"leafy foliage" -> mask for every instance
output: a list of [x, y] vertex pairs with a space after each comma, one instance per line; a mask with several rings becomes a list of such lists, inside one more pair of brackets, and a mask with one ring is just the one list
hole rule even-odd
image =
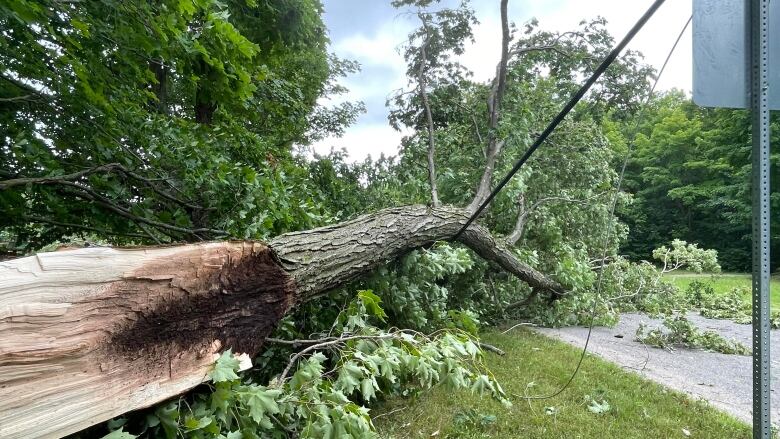
[[596, 399], [589, 395], [585, 395], [585, 400], [588, 404], [588, 410], [592, 413], [599, 415], [609, 412], [612, 408], [606, 399]]
[[314, 438], [363, 438], [376, 437], [368, 404], [389, 394], [410, 395], [437, 385], [465, 389], [492, 396], [506, 405], [510, 405], [501, 387], [484, 365], [476, 338], [460, 330], [440, 330], [428, 335], [414, 331], [393, 329], [384, 330], [366, 323], [371, 318], [383, 319], [387, 316], [380, 305], [381, 299], [370, 291], [360, 291], [357, 296], [334, 322], [330, 336], [308, 342], [309, 347], [294, 355], [287, 366], [266, 385], [262, 385], [251, 375], [238, 375], [239, 363], [228, 350], [220, 356], [210, 374], [211, 382], [209, 391], [162, 405], [142, 417], [113, 423], [116, 429], [106, 436], [111, 439], [133, 438], [137, 436], [169, 438], [229, 438], [284, 437], [289, 434]]
[[[653, 99], [639, 122], [639, 132], [634, 143], [635, 150], [626, 172], [626, 188], [634, 197], [634, 203], [621, 209], [621, 216], [633, 231], [622, 249], [632, 258], [640, 258], [662, 244], [676, 238], [698, 243], [703, 247], [717, 250], [724, 268], [731, 271], [747, 271], [751, 265], [750, 246], [750, 118], [746, 110], [708, 109], [698, 107], [681, 91], [672, 91]], [[618, 131], [626, 132], [633, 129], [635, 121], [613, 127], [611, 137], [620, 138]], [[778, 142], [777, 115], [772, 118], [772, 143]], [[772, 154], [770, 160], [773, 171], [777, 167], [778, 154]], [[779, 207], [780, 198], [773, 196], [771, 200], [773, 210]], [[778, 239], [776, 233], [772, 238], [772, 251], [777, 251]], [[778, 182], [772, 182], [772, 193], [777, 194]], [[773, 224], [772, 230], [777, 231], [778, 227]]]
[[472, 409], [461, 411], [455, 414], [452, 421], [453, 432], [445, 436], [451, 438], [470, 437], [467, 433], [476, 431], [483, 432], [489, 431], [491, 426], [497, 422], [497, 415], [481, 413], [472, 408]]
[[[745, 300], [748, 290], [742, 287], [734, 287], [730, 291], [720, 294], [716, 294], [711, 284], [699, 281], [695, 281], [690, 283], [684, 293], [687, 304], [692, 307], [697, 308], [702, 316], [715, 319], [728, 319], [740, 324], [750, 324], [752, 320], [752, 302]], [[780, 311], [771, 311], [770, 320], [771, 329], [780, 329]]]
[[[604, 325], [611, 325], [616, 323], [621, 312], [632, 311], [643, 311], [652, 315], [669, 314], [682, 307], [702, 305], [703, 296], [696, 298], [697, 293], [692, 291], [684, 295], [673, 285], [661, 278], [664, 273], [681, 268], [703, 271], [720, 272], [720, 267], [717, 261], [717, 253], [676, 239], [671, 245], [671, 249], [663, 246], [653, 251], [653, 256], [664, 264], [660, 269], [646, 261], [634, 263], [623, 257], [618, 256], [602, 267], [582, 267], [583, 279], [573, 284], [578, 285], [577, 294], [572, 294], [557, 301], [551, 306], [543, 300], [531, 301], [527, 316], [537, 322], [546, 326], [589, 325], [592, 317], [595, 324]], [[602, 271], [599, 276], [592, 268]], [[708, 301], [715, 300], [706, 295]]]
[[316, 105], [320, 96], [344, 92], [334, 80], [358, 67], [329, 55], [319, 0], [230, 1], [200, 0], [156, 2], [13, 2], [0, 5], [0, 114], [0, 179], [17, 182], [0, 190], [1, 228], [9, 234], [11, 249], [22, 253], [74, 234], [90, 233], [115, 244], [193, 241], [217, 237], [262, 238], [293, 229], [311, 227], [332, 217], [327, 198], [310, 182], [302, 159], [293, 153], [292, 144], [305, 144], [328, 133], [339, 133], [363, 108], [350, 102], [330, 109]]
[[728, 340], [715, 331], [701, 331], [686, 318], [684, 311], [664, 318], [664, 325], [668, 331], [666, 332], [658, 328], [648, 330], [645, 325], [640, 325], [636, 333], [636, 339], [641, 342], [650, 345], [667, 349], [671, 349], [677, 346], [683, 346], [691, 348], [699, 348], [727, 354], [750, 355], [751, 350], [739, 342], [732, 340]]
[[697, 273], [706, 272], [718, 273], [721, 269], [717, 261], [717, 251], [701, 249], [695, 244], [690, 244], [678, 239], [674, 239], [671, 244], [671, 248], [667, 248], [665, 245], [653, 250], [653, 258], [659, 261], [663, 264], [662, 273], [674, 271], [682, 267], [686, 268]]
[[414, 251], [397, 262], [387, 267], [379, 268], [371, 278], [364, 281], [363, 285], [376, 291], [386, 298], [386, 307], [390, 321], [401, 327], [428, 330], [443, 326], [454, 314], [450, 311], [458, 309], [476, 311], [479, 307], [462, 297], [453, 296], [450, 282], [444, 282], [454, 276], [464, 274], [474, 266], [474, 261], [470, 253], [465, 249], [442, 243], [429, 250]]

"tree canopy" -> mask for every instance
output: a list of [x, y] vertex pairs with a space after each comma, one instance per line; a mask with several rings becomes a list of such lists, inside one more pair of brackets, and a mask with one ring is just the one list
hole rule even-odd
[[16, 248], [25, 251], [84, 230], [114, 243], [146, 243], [210, 239], [221, 237], [260, 238], [321, 223], [331, 212], [307, 179], [306, 167], [293, 153], [293, 146], [343, 129], [362, 108], [350, 102], [330, 109], [317, 105], [317, 98], [342, 91], [334, 80], [355, 68], [355, 64], [338, 60], [327, 52], [328, 36], [321, 19], [322, 7], [318, 0], [249, 1], [63, 2], [54, 0], [42, 2], [4, 2], [0, 7], [0, 131], [0, 167], [4, 181], [0, 199], [2, 228], [16, 237]]
[[[623, 210], [622, 215], [631, 232], [623, 248], [628, 255], [634, 258], [643, 258], [653, 249], [673, 239], [684, 239], [718, 251], [721, 263], [726, 270], [749, 271], [751, 264], [751, 165], [750, 117], [747, 111], [724, 109], [708, 109], [697, 107], [683, 92], [673, 91], [653, 99], [640, 120], [639, 132], [634, 145], [635, 150], [626, 172], [626, 189], [634, 195], [634, 202]], [[780, 251], [780, 238], [777, 227], [772, 226], [772, 251]], [[777, 181], [772, 181], [772, 209], [780, 207]], [[772, 141], [775, 145], [779, 140], [776, 116], [773, 120]], [[777, 153], [771, 155], [772, 169], [776, 170], [780, 159]], [[773, 269], [777, 268], [777, 262], [773, 262]], [[773, 216], [773, 225], [778, 217]]]

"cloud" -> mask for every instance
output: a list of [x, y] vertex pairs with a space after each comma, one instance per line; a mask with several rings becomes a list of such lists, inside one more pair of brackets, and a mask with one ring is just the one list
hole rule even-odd
[[393, 130], [388, 124], [379, 124], [359, 124], [350, 128], [342, 138], [328, 138], [314, 144], [312, 148], [317, 154], [327, 154], [332, 148], [339, 149], [346, 148], [350, 161], [360, 161], [369, 156], [376, 160], [383, 154], [387, 156], [394, 156], [398, 154], [400, 144], [404, 134]]
[[339, 57], [358, 61], [361, 65], [361, 71], [339, 81], [349, 90], [348, 95], [334, 98], [329, 102], [334, 103], [346, 100], [365, 102], [367, 112], [340, 138], [331, 137], [316, 143], [312, 148], [319, 153], [328, 153], [332, 148], [348, 150], [350, 160], [359, 161], [369, 156], [377, 159], [381, 154], [397, 156], [403, 134], [392, 129], [387, 122], [388, 110], [385, 102], [397, 90], [407, 88], [406, 65], [399, 48], [416, 24], [409, 17], [399, 16], [395, 10], [390, 9], [383, 15], [379, 16], [373, 11], [367, 15], [367, 20], [373, 20], [373, 23], [366, 23], [360, 15], [360, 9], [365, 9], [370, 2], [364, 2], [360, 7], [352, 10], [332, 9], [334, 13], [351, 14], [348, 20], [344, 16], [332, 17], [327, 21], [346, 27], [354, 24], [354, 31], [350, 33], [343, 28], [331, 33], [342, 36], [332, 42], [332, 49]]
[[[332, 48], [340, 57], [358, 60], [363, 65], [362, 71], [343, 80], [342, 84], [351, 90], [349, 95], [336, 100], [361, 100], [366, 104], [367, 112], [341, 139], [331, 139], [317, 144], [317, 151], [327, 152], [331, 145], [347, 148], [352, 160], [360, 160], [370, 154], [375, 158], [382, 152], [395, 155], [402, 136], [387, 126], [386, 98], [395, 90], [409, 86], [405, 75], [406, 65], [398, 49], [416, 23], [408, 17], [400, 16], [388, 5], [388, 0], [326, 0], [326, 18], [334, 38]], [[608, 30], [619, 41], [650, 5], [653, 0], [510, 0], [510, 19], [519, 26], [534, 17], [538, 18], [542, 29], [564, 31], [576, 28], [580, 21], [602, 16], [608, 20]], [[500, 38], [499, 2], [495, 0], [473, 0], [472, 5], [480, 22], [474, 29], [475, 42], [469, 45], [460, 61], [473, 72], [475, 81], [488, 81], [493, 77], [500, 54]], [[645, 62], [659, 69], [683, 25], [691, 14], [691, 1], [666, 2], [629, 46], [645, 54]], [[679, 88], [689, 92], [692, 88], [691, 34], [689, 29], [679, 46], [659, 84], [659, 90]], [[449, 7], [456, 0], [444, 0]]]
[[[535, 16], [544, 30], [565, 31], [578, 27], [579, 22], [602, 16], [608, 21], [607, 28], [616, 40], [620, 40], [652, 3], [652, 0], [588, 0], [556, 0], [552, 1], [540, 1], [510, 2], [510, 20], [519, 26]], [[675, 1], [664, 4], [636, 37], [628, 47], [641, 52], [645, 55], [645, 62], [659, 70], [683, 26], [691, 16], [691, 1]], [[468, 47], [461, 62], [475, 72], [475, 80], [490, 80], [495, 74], [495, 67], [500, 57], [500, 26], [498, 2], [485, 0], [473, 1], [480, 23], [474, 30], [476, 42]], [[692, 76], [691, 33], [689, 29], [680, 43], [659, 84], [659, 90], [675, 88], [691, 91]]]

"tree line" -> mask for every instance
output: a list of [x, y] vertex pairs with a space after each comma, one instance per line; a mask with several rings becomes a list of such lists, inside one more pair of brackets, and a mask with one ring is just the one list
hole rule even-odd
[[[626, 172], [625, 188], [633, 197], [619, 212], [630, 231], [620, 250], [634, 260], [644, 258], [654, 249], [674, 239], [682, 239], [718, 251], [718, 258], [725, 271], [751, 271], [751, 123], [749, 111], [740, 110], [703, 108], [694, 104], [688, 95], [680, 91], [670, 91], [652, 100], [639, 118], [639, 126]], [[780, 234], [777, 215], [772, 215], [771, 249], [773, 253], [780, 250]], [[772, 210], [780, 207], [779, 183], [776, 179], [770, 182]], [[626, 148], [626, 139], [613, 126], [609, 128], [615, 148]], [[777, 145], [780, 140], [777, 114], [772, 117], [772, 144]], [[773, 172], [777, 171], [778, 159], [777, 148], [773, 147], [771, 158]], [[773, 260], [772, 269], [777, 270], [778, 262]]]

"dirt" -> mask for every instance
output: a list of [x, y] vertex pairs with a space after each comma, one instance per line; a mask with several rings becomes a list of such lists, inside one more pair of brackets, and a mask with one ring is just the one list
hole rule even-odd
[[[662, 321], [643, 314], [629, 313], [622, 316], [618, 325], [613, 328], [597, 327], [593, 329], [589, 346], [589, 352], [668, 387], [688, 394], [694, 398], [707, 400], [713, 405], [746, 422], [751, 422], [752, 412], [752, 360], [750, 356], [729, 355], [693, 349], [678, 348], [672, 351], [647, 346], [635, 341], [635, 332], [641, 322], [653, 327], [662, 326]], [[692, 313], [688, 317], [700, 330], [713, 330], [728, 338], [734, 339], [751, 347], [751, 326], [735, 323], [731, 321], [707, 319]], [[780, 340], [777, 331], [772, 331], [771, 342], [771, 369], [772, 373], [771, 414], [774, 425], [780, 423], [780, 381]], [[559, 329], [537, 328], [538, 332], [554, 337], [579, 347], [583, 347], [589, 329], [581, 327], [568, 327]]]

